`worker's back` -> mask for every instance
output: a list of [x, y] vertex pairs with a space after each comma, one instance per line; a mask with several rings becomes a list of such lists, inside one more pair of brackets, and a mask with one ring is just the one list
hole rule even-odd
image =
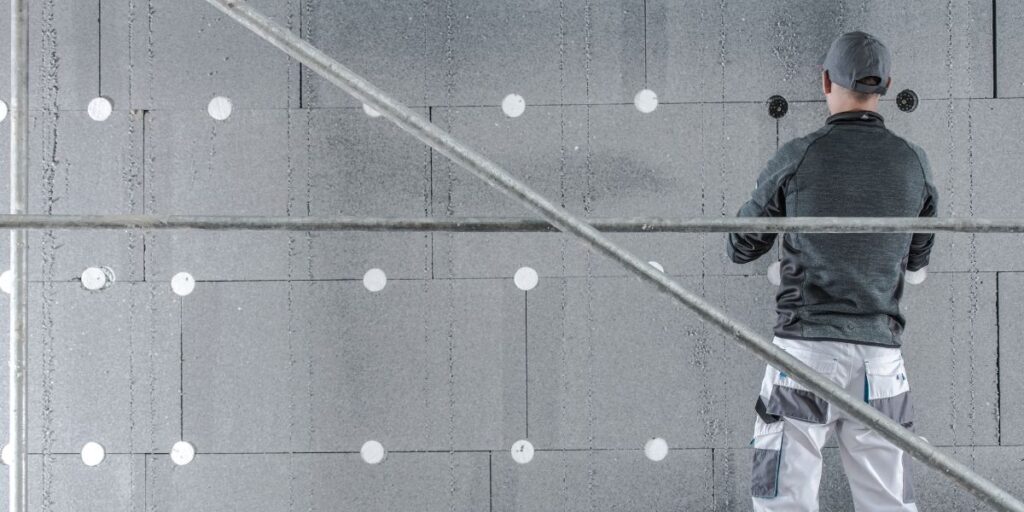
[[[769, 214], [790, 216], [889, 217], [934, 215], [935, 194], [923, 151], [889, 131], [878, 113], [857, 111], [832, 115], [821, 129], [785, 144], [762, 174], [754, 200], [743, 207], [749, 210], [780, 210]], [[777, 295], [778, 320], [775, 335], [791, 339], [834, 340], [898, 347], [905, 322], [899, 308], [905, 270], [925, 267], [933, 237], [900, 233], [890, 234], [829, 234], [785, 233], [782, 243], [781, 286]], [[765, 240], [764, 236], [735, 234], [729, 247], [734, 260], [741, 263], [757, 257]], [[740, 215], [763, 215], [758, 212], [741, 210]]]

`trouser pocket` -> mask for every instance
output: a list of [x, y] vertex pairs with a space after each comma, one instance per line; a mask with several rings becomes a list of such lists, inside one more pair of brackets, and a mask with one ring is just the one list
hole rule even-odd
[[[814, 423], [823, 424], [828, 421], [829, 403], [790, 377], [787, 372], [777, 370], [769, 365], [762, 384], [761, 397], [767, 400], [765, 405], [768, 414]], [[788, 349], [785, 350], [815, 371], [834, 381], [837, 368], [837, 360], [808, 351]]]
[[882, 360], [870, 360], [865, 362], [866, 388], [866, 398], [870, 405], [893, 420], [908, 428], [913, 426], [914, 416], [909, 384], [902, 355]]
[[775, 498], [778, 494], [779, 474], [781, 461], [784, 432], [784, 422], [779, 418], [773, 418], [767, 415], [763, 415], [763, 407], [759, 398], [758, 415], [755, 421], [754, 436], [751, 442], [753, 449], [753, 459], [751, 483], [751, 496], [757, 498]]

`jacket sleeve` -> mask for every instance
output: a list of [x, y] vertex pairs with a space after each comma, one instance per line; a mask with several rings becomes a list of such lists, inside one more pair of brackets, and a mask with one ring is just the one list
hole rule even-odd
[[[783, 145], [760, 172], [756, 186], [750, 198], [738, 211], [737, 217], [786, 217], [786, 187], [800, 162], [806, 149], [806, 145], [793, 142]], [[755, 260], [769, 251], [774, 243], [777, 233], [729, 233], [727, 243], [727, 253], [734, 263], [747, 263]]]
[[[907, 271], [913, 271], [920, 270], [928, 265], [932, 248], [934, 243], [934, 233], [915, 233], [912, 237], [910, 245], [907, 263]], [[919, 214], [920, 217], [936, 217], [938, 206], [938, 194], [931, 178], [929, 163], [922, 149], [915, 147], [925, 178], [925, 186], [923, 206]]]

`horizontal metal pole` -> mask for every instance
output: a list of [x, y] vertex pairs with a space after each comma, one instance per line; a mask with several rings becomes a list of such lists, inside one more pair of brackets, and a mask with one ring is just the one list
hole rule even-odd
[[645, 281], [665, 292], [777, 368], [783, 369], [819, 396], [849, 413], [853, 417], [926, 464], [946, 475], [996, 509], [1024, 512], [1024, 503], [958, 461], [948, 456], [858, 398], [853, 397], [824, 376], [777, 347], [748, 327], [731, 319], [719, 310], [630, 252], [615, 244], [596, 229], [538, 194], [496, 164], [399, 102], [273, 20], [257, 12], [245, 2], [238, 0], [206, 0], [220, 10], [359, 100], [373, 108], [401, 128], [496, 188], [530, 207], [560, 229], [578, 237], [592, 248], [618, 262]]
[[[251, 230], [324, 231], [407, 231], [468, 232], [556, 232], [561, 231], [549, 221], [523, 218], [479, 218], [473, 217], [425, 218], [337, 217], [157, 215], [22, 215], [0, 214], [0, 229], [145, 229]], [[840, 217], [792, 217], [786, 218], [603, 218], [585, 219], [591, 226], [602, 232], [683, 233], [768, 232], [852, 233], [916, 233], [959, 232], [982, 233], [1024, 233], [1024, 218], [868, 218]]]

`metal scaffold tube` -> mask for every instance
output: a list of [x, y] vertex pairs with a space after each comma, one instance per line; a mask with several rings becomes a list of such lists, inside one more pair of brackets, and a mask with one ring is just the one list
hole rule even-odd
[[510, 175], [502, 168], [408, 108], [282, 26], [256, 11], [246, 3], [238, 0], [206, 0], [211, 4], [261, 37], [383, 115], [403, 129], [498, 189], [528, 206], [561, 230], [579, 237], [589, 246], [623, 265], [642, 279], [673, 297], [775, 367], [784, 369], [813, 392], [846, 412], [929, 466], [947, 476], [996, 509], [1024, 512], [1024, 503], [876, 410], [861, 399], [854, 398], [826, 378], [742, 324], [731, 319], [714, 307], [641, 259], [612, 242], [592, 226], [552, 203]]
[[[27, 324], [27, 230], [14, 228], [10, 233], [10, 265], [12, 280], [9, 308], [9, 448], [10, 459], [8, 495], [9, 512], [27, 512], [27, 366], [26, 362]], [[27, 213], [28, 189], [27, 131], [28, 71], [27, 0], [10, 0], [11, 35], [10, 44], [11, 85], [10, 106], [10, 142], [9, 151], [10, 173], [10, 211], [14, 216]]]
[[[479, 218], [465, 217], [425, 218], [384, 218], [339, 216], [325, 217], [150, 215], [22, 215], [0, 214], [0, 228], [51, 229], [138, 229], [147, 230], [170, 229], [223, 230], [346, 231], [372, 231], [509, 232], [559, 232], [559, 228], [545, 220], [521, 218]], [[794, 217], [790, 218], [607, 218], [584, 219], [598, 231], [624, 233], [658, 233], [799, 232], [824, 233], [965, 232], [974, 233], [1024, 233], [1024, 219], [948, 218], [885, 218]]]

